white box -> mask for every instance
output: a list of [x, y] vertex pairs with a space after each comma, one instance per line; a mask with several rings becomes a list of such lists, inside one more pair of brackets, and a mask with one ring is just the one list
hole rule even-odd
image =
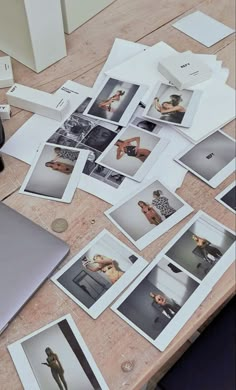
[[13, 73], [12, 69], [11, 58], [8, 56], [3, 56], [5, 57], [0, 57], [0, 88], [3, 88], [12, 86], [14, 83]]
[[173, 83], [180, 90], [188, 88], [207, 80], [211, 77], [212, 71], [209, 66], [202, 61], [198, 59], [196, 55], [190, 51], [186, 51], [172, 56], [161, 59], [158, 64], [158, 69], [167, 80]]
[[14, 84], [10, 90], [6, 94], [9, 104], [16, 107], [42, 115], [55, 120], [62, 121], [64, 118], [68, 108], [69, 101], [61, 96], [55, 95], [42, 91], [38, 90], [19, 84]]
[[69, 34], [90, 19], [98, 13], [109, 5], [115, 1], [113, 0], [61, 0], [61, 4], [64, 26], [64, 31]]
[[60, 2], [59, 0], [0, 0], [0, 49], [25, 65], [37, 72], [40, 72], [66, 55], [65, 39]]
[[3, 120], [10, 119], [11, 112], [10, 105], [0, 105], [0, 118]]

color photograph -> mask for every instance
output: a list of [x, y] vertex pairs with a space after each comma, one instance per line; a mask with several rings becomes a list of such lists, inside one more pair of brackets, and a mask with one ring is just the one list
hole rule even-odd
[[232, 182], [227, 188], [215, 197], [215, 199], [235, 214], [236, 214], [236, 181]]
[[174, 243], [166, 253], [167, 258], [168, 257], [183, 269], [188, 271], [194, 277], [199, 281], [203, 280], [206, 276], [220, 261], [223, 256], [235, 242], [235, 236], [232, 232], [228, 230], [222, 225], [218, 223], [203, 213], [195, 217], [194, 222], [190, 226], [186, 226], [181, 236], [176, 239]]
[[195, 175], [212, 187], [215, 188], [228, 176], [235, 170], [236, 163], [235, 154], [235, 140], [226, 134], [220, 131], [217, 131], [198, 144], [185, 150], [181, 155], [177, 156], [175, 160]]
[[138, 181], [142, 181], [147, 174], [156, 162], [168, 143], [168, 141], [160, 138], [156, 135], [134, 126], [129, 125], [128, 127], [123, 129], [119, 133], [106, 150], [98, 158], [96, 162], [105, 167]]
[[104, 230], [79, 253], [57, 273], [52, 277], [52, 281], [60, 288], [75, 302], [94, 318], [98, 317], [136, 276], [146, 266], [147, 262], [105, 230]]
[[122, 201], [106, 211], [105, 214], [137, 248], [141, 250], [163, 234], [185, 217], [192, 212], [192, 208], [181, 198], [176, 194], [165, 187], [163, 184], [156, 180], [155, 180], [150, 183], [143, 185], [140, 190]]
[[147, 88], [144, 86], [137, 84], [133, 84], [129, 82], [115, 79], [107, 77], [104, 83], [100, 89], [97, 95], [93, 98], [84, 112], [84, 114], [92, 117], [113, 123], [123, 126], [126, 126], [142, 98]]
[[25, 390], [40, 390], [44, 389], [57, 390], [76, 390], [80, 388], [84, 390], [109, 390], [89, 351], [71, 316], [67, 315], [12, 344], [8, 348]]
[[192, 123], [200, 101], [201, 91], [193, 90], [182, 90], [180, 91], [175, 87], [168, 84], [160, 83], [154, 88], [151, 94], [146, 107], [143, 114], [146, 118], [156, 121], [166, 122], [171, 124], [186, 127], [190, 127]]
[[72, 148], [64, 147], [53, 144], [46, 144], [41, 146], [37, 154], [33, 163], [28, 172], [19, 192], [27, 195], [36, 196], [59, 201], [70, 203], [76, 189], [87, 158], [88, 152]]

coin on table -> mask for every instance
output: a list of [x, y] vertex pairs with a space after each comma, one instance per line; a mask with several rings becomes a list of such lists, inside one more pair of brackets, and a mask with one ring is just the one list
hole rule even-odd
[[126, 361], [121, 364], [121, 368], [123, 372], [129, 372], [133, 370], [134, 366], [134, 361], [133, 361], [127, 360], [129, 361]]
[[68, 221], [67, 223], [66, 219], [62, 218], [58, 218], [56, 219], [52, 222], [51, 227], [54, 232], [61, 233], [65, 231], [68, 227]]

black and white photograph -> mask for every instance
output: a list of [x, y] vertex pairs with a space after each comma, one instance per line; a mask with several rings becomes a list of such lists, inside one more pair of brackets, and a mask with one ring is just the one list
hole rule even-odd
[[235, 170], [236, 159], [235, 158], [235, 140], [226, 134], [220, 131], [217, 131], [196, 145], [187, 149], [180, 155], [177, 156], [175, 160], [195, 175], [212, 187], [215, 188]]
[[135, 180], [141, 182], [156, 162], [167, 145], [169, 141], [140, 128], [130, 125], [123, 129], [122, 129], [106, 150], [98, 158], [96, 162], [103, 166]]
[[236, 181], [234, 181], [226, 188], [215, 197], [215, 199], [235, 214], [236, 214]]
[[19, 192], [23, 194], [70, 203], [72, 199], [82, 173], [88, 155], [87, 151], [80, 150], [73, 148], [59, 146], [55, 144], [45, 144], [40, 147], [34, 161], [27, 174]]
[[209, 215], [200, 212], [185, 226], [177, 236], [166, 253], [166, 256], [176, 263], [176, 265], [185, 270], [197, 280], [200, 281], [204, 279], [217, 265], [220, 269], [223, 256], [231, 249], [232, 253], [232, 262], [235, 258], [235, 252], [232, 250], [235, 245], [235, 234], [224, 226], [208, 216]]
[[78, 390], [78, 388], [85, 390], [108, 390], [106, 383], [73, 320], [70, 315], [66, 315], [16, 342], [7, 347], [9, 351], [19, 375], [23, 386], [25, 390], [40, 390], [44, 389], [57, 390]]
[[[168, 259], [164, 255], [160, 254], [142, 273], [112, 306], [112, 310], [137, 331], [160, 350], [164, 350], [171, 341], [200, 304], [202, 300], [202, 292], [198, 294], [199, 283], [182, 270], [176, 266]], [[207, 288], [203, 288], [204, 292], [208, 292]]]
[[57, 273], [52, 277], [52, 281], [60, 288], [75, 302], [87, 312], [92, 318], [96, 319], [128, 285], [144, 268], [147, 264], [146, 261], [122, 243], [106, 230], [104, 230], [81, 251], [77, 254]]
[[93, 98], [84, 112], [84, 114], [101, 120], [106, 121], [122, 126], [126, 126], [142, 98], [148, 87], [139, 84], [135, 84], [122, 80], [106, 77], [105, 81], [95, 97]]
[[165, 187], [162, 183], [157, 180], [147, 183], [140, 188], [139, 191], [134, 193], [106, 211], [105, 214], [132, 243], [140, 250], [144, 249], [148, 245], [192, 212], [192, 207], [188, 205], [185, 201], [176, 194]]
[[148, 102], [143, 114], [145, 118], [156, 121], [166, 122], [171, 124], [186, 127], [190, 127], [194, 119], [194, 116], [198, 108], [199, 103], [202, 92], [197, 90], [184, 89], [180, 91], [175, 87], [168, 84], [158, 83], [150, 95]]
[[140, 103], [138, 107], [135, 111], [130, 121], [132, 125], [136, 126], [145, 130], [152, 133], [157, 135], [163, 127], [163, 124], [161, 123], [155, 123], [154, 121], [148, 120], [147, 119], [143, 117], [145, 106], [144, 104]]

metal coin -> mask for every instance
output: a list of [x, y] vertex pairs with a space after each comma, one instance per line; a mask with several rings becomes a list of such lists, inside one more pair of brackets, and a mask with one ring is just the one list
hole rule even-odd
[[52, 222], [51, 227], [54, 232], [61, 233], [65, 231], [66, 229], [67, 231], [68, 226], [68, 222], [63, 218], [58, 218], [56, 219]]
[[126, 361], [121, 364], [121, 368], [123, 372], [129, 372], [133, 370], [134, 366], [134, 361]]

